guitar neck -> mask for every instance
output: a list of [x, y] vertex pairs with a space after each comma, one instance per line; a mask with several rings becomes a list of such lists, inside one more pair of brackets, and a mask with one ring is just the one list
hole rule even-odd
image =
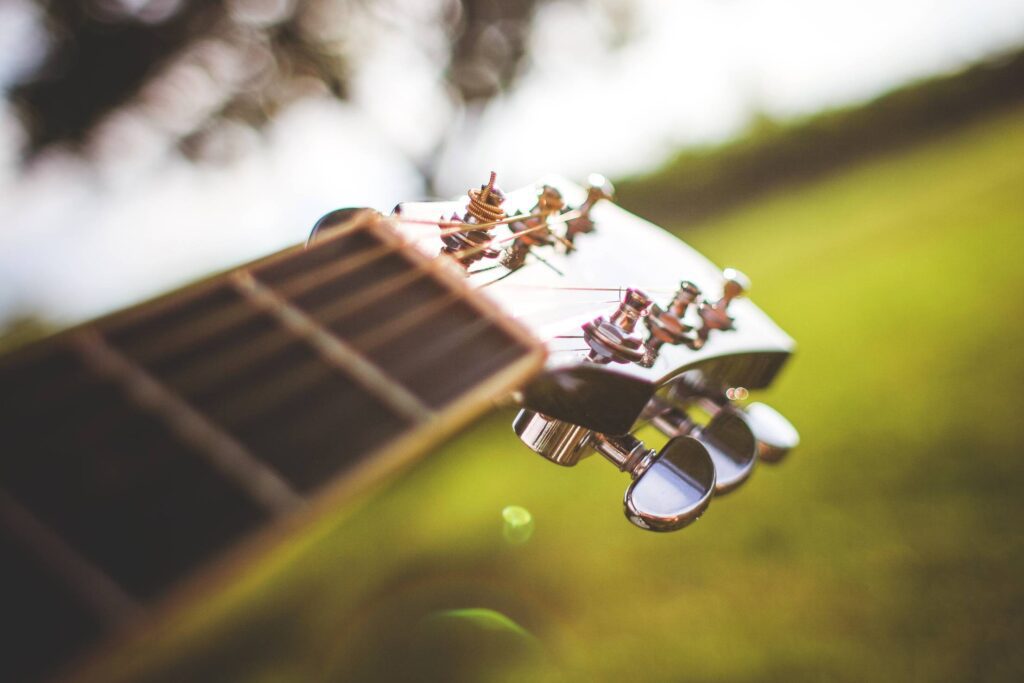
[[294, 248], [149, 303], [69, 331], [0, 360], [0, 416], [5, 454], [0, 459], [0, 542], [4, 547], [4, 633], [18, 634], [5, 673], [17, 679], [44, 673], [119, 625], [134, 619], [202, 566], [255, 531], [325, 495], [340, 503], [462, 426], [539, 369], [545, 353], [530, 334], [493, 310], [444, 260], [430, 259], [405, 243], [379, 215], [367, 211], [308, 249]]

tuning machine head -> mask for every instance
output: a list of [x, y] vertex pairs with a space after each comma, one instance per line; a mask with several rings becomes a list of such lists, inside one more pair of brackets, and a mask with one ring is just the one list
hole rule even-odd
[[605, 200], [614, 201], [615, 189], [610, 180], [600, 173], [591, 173], [587, 179], [587, 201], [593, 204], [600, 200]]
[[799, 433], [790, 421], [775, 409], [763, 403], [755, 402], [742, 406], [733, 402], [730, 398], [745, 398], [747, 394], [746, 389], [730, 389], [723, 392], [715, 391], [686, 382], [678, 382], [669, 392], [674, 401], [682, 404], [696, 403], [714, 419], [720, 416], [731, 415], [743, 420], [753, 436], [756, 444], [758, 459], [769, 464], [776, 464], [782, 461], [788, 453], [799, 445], [800, 441]]
[[728, 313], [729, 306], [733, 300], [746, 294], [750, 289], [750, 280], [744, 273], [732, 268], [725, 268], [722, 273], [724, 281], [722, 298], [713, 303], [706, 302], [699, 305], [698, 312], [703, 322], [703, 326], [700, 332], [701, 338], [706, 339], [711, 330], [729, 330], [733, 329], [734, 320]]
[[677, 345], [685, 345], [693, 349], [699, 349], [705, 342], [684, 319], [690, 306], [697, 302], [701, 294], [700, 290], [694, 283], [684, 280], [667, 307], [663, 308], [656, 304], [652, 305], [650, 312], [645, 319], [649, 332], [649, 336], [645, 343], [645, 356], [641, 364], [650, 368], [654, 363], [662, 346], [666, 344]]
[[574, 466], [581, 458], [596, 450], [622, 471], [629, 473], [634, 480], [626, 490], [624, 501], [625, 514], [631, 522], [642, 528], [655, 531], [670, 531], [680, 529], [696, 520], [704, 512], [716, 490], [716, 470], [706, 446], [688, 435], [673, 439], [659, 452], [649, 449], [632, 435], [608, 436], [528, 410], [522, 410], [512, 424], [516, 433], [528, 447], [549, 460], [563, 466]]
[[719, 411], [705, 426], [698, 425], [683, 412], [662, 402], [658, 399], [653, 399], [657, 412], [651, 419], [651, 424], [668, 437], [687, 435], [697, 440], [706, 448], [716, 471], [715, 493], [721, 495], [734, 490], [747, 480], [753, 472], [758, 456], [758, 446], [752, 431], [743, 418], [730, 411]]
[[780, 462], [791, 450], [799, 445], [800, 440], [798, 431], [787, 418], [770, 406], [756, 402], [748, 405], [740, 412], [756, 438], [759, 458], [765, 462], [773, 464]]
[[642, 340], [633, 334], [639, 321], [646, 313], [652, 301], [647, 295], [636, 289], [627, 289], [619, 308], [607, 320], [602, 316], [583, 325], [583, 337], [590, 349], [589, 360], [598, 363], [625, 363], [642, 361], [645, 355], [645, 351]]
[[611, 182], [603, 175], [593, 172], [588, 178], [588, 185], [586, 199], [578, 208], [578, 215], [568, 220], [564, 240], [567, 247], [570, 251], [574, 248], [576, 236], [592, 232], [596, 226], [590, 215], [595, 205], [602, 200], [613, 201], [615, 190]]
[[707, 508], [716, 489], [716, 471], [706, 447], [694, 438], [684, 436], [671, 439], [653, 459], [649, 466], [636, 476], [625, 493], [624, 505], [627, 518], [634, 524], [642, 528], [654, 531], [672, 531], [680, 529], [697, 520]]

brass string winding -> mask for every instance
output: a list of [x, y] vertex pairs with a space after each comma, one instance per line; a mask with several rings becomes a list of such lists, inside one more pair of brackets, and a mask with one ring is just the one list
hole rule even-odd
[[505, 219], [506, 214], [502, 207], [504, 197], [500, 190], [495, 189], [496, 172], [491, 171], [488, 184], [478, 189], [469, 189], [468, 194], [469, 200], [467, 208], [467, 223], [471, 217], [477, 224], [494, 224]]

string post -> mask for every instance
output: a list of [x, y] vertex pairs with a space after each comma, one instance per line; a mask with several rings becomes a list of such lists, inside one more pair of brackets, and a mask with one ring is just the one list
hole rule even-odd
[[479, 224], [483, 226], [493, 227], [487, 224], [498, 223], [506, 218], [506, 214], [502, 207], [505, 197], [504, 193], [495, 185], [497, 172], [491, 171], [487, 185], [481, 185], [479, 189], [470, 189], [467, 194], [469, 198], [466, 215], [462, 218], [464, 222]]
[[602, 315], [582, 326], [584, 340], [591, 349], [587, 359], [599, 364], [641, 362], [644, 358], [646, 349], [641, 338], [633, 334], [640, 319], [646, 315], [652, 300], [640, 290], [631, 288], [626, 291], [616, 311], [606, 320]]
[[653, 366], [663, 345], [684, 345], [695, 350], [702, 347], [705, 340], [696, 333], [694, 327], [683, 321], [689, 307], [697, 302], [701, 294], [700, 290], [694, 283], [684, 280], [672, 300], [665, 309], [655, 303], [645, 321], [649, 334], [645, 344], [645, 355], [641, 365], [648, 367]]
[[530, 214], [522, 219], [514, 222], [510, 226], [517, 236], [502, 257], [501, 263], [512, 272], [523, 266], [532, 247], [553, 245], [556, 239], [549, 226], [549, 221], [560, 214], [565, 208], [565, 202], [558, 189], [549, 185], [543, 185], [538, 193], [537, 201]]
[[603, 175], [593, 172], [588, 178], [587, 198], [578, 208], [578, 217], [568, 220], [566, 226], [565, 241], [568, 245], [567, 250], [571, 252], [574, 248], [574, 241], [578, 235], [592, 232], [596, 226], [590, 215], [592, 209], [600, 200], [613, 201], [615, 190], [611, 182]]
[[[461, 219], [454, 213], [449, 222], [439, 221], [442, 242], [444, 243], [443, 252], [453, 257], [465, 268], [484, 258], [497, 258], [502, 252], [489, 246], [493, 240], [489, 231], [506, 219], [506, 214], [502, 206], [506, 197], [496, 184], [496, 172], [491, 171], [488, 183], [476, 189], [467, 190], [468, 200], [465, 214]], [[444, 226], [452, 224], [466, 224], [467, 230], [451, 230]]]

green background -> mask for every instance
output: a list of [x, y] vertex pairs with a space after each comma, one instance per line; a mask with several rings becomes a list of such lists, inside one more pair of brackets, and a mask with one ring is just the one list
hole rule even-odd
[[[379, 495], [321, 522], [307, 536], [293, 541], [229, 594], [149, 636], [156, 649], [113, 660], [120, 673], [155, 680], [459, 680], [702, 681], [1020, 680], [1024, 674], [1024, 476], [1021, 401], [1024, 331], [1024, 109], [995, 116], [908, 151], [883, 156], [782, 191], [678, 234], [717, 263], [741, 267], [755, 283], [751, 297], [799, 342], [799, 353], [764, 399], [788, 415], [801, 431], [803, 446], [779, 467], [761, 466], [747, 486], [713, 504], [701, 521], [679, 534], [657, 535], [638, 531], [623, 518], [620, 499], [629, 479], [595, 457], [572, 469], [557, 468], [522, 447], [510, 430], [511, 412], [499, 412], [425, 459]], [[503, 532], [502, 508], [520, 504], [533, 514], [534, 532], [527, 542], [511, 543]]]

